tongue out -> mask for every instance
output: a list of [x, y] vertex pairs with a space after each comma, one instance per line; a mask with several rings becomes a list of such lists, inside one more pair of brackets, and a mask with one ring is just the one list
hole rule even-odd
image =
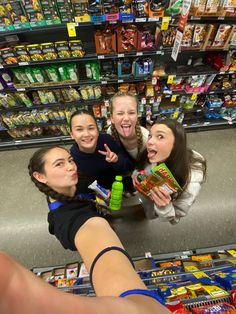
[[148, 151], [148, 158], [150, 159], [154, 158], [157, 152], [155, 151]]
[[128, 137], [130, 135], [131, 129], [129, 126], [124, 126], [122, 127], [124, 135], [124, 136]]

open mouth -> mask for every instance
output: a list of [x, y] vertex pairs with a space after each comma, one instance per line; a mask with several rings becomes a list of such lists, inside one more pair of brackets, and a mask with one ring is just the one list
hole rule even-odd
[[121, 127], [123, 131], [124, 136], [129, 136], [131, 132], [131, 125], [121, 125]]
[[148, 150], [148, 158], [149, 160], [154, 159], [157, 155], [157, 151], [153, 150]]

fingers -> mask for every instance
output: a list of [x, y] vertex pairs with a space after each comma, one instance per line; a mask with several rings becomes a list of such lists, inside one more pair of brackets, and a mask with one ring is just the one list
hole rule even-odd
[[149, 192], [151, 193], [150, 197], [158, 207], [164, 207], [168, 205], [171, 201], [171, 197], [169, 193], [163, 189], [161, 188], [155, 187]]
[[111, 152], [111, 151], [106, 143], [105, 145], [104, 143], [104, 146], [108, 154], [112, 153]]
[[107, 151], [98, 150], [98, 151], [101, 155], [106, 156], [106, 161], [112, 163], [116, 163], [118, 161], [118, 157], [117, 154], [116, 154], [110, 150], [107, 144], [104, 144], [105, 150]]
[[98, 152], [102, 155], [107, 156], [107, 152], [105, 151], [98, 150]]

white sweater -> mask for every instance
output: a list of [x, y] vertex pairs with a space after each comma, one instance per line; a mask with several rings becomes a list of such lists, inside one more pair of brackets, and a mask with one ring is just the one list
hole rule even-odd
[[[171, 202], [167, 206], [159, 208], [154, 202], [144, 196], [140, 192], [139, 194], [140, 200], [144, 209], [145, 214], [148, 219], [158, 218], [162, 221], [166, 222], [170, 222], [171, 224], [175, 224], [179, 222], [180, 218], [181, 218], [187, 215], [190, 208], [196, 199], [196, 198], [200, 191], [203, 180], [203, 171], [199, 170], [192, 169], [191, 172], [189, 182], [185, 189], [179, 197]], [[154, 166], [153, 164], [146, 167], [145, 170], [151, 170]], [[201, 156], [201, 155], [195, 152], [195, 153]]]

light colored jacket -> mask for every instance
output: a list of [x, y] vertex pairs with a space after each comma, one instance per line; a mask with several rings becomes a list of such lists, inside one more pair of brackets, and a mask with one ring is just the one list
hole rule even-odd
[[[154, 202], [144, 196], [140, 192], [139, 194], [140, 200], [147, 218], [150, 219], [158, 218], [162, 221], [166, 222], [170, 222], [171, 224], [175, 224], [179, 222], [181, 218], [187, 215], [190, 208], [196, 199], [201, 189], [201, 186], [203, 182], [203, 171], [199, 170], [192, 169], [190, 175], [189, 182], [185, 189], [179, 197], [171, 202], [167, 206], [159, 208]], [[150, 170], [155, 166], [154, 164], [146, 166], [145, 170]], [[199, 155], [203, 158], [199, 153], [193, 152], [198, 155]]]

